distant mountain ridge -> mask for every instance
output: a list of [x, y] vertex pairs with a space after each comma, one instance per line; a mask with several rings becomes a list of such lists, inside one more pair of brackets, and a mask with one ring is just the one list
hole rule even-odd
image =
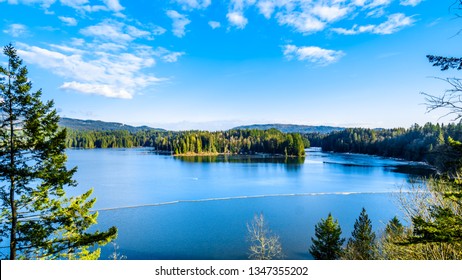
[[319, 133], [326, 134], [335, 131], [340, 131], [346, 129], [343, 127], [321, 126], [300, 125], [286, 124], [254, 124], [252, 125], [239, 126], [232, 129], [251, 129], [266, 130], [274, 128], [282, 132], [287, 133]]
[[[133, 126], [115, 122], [108, 122], [97, 120], [84, 120], [62, 117], [59, 123], [60, 126], [69, 128], [71, 129], [87, 131], [92, 130], [106, 131], [117, 130], [125, 130], [130, 132], [134, 132], [146, 130], [167, 131], [167, 130], [159, 128], [154, 128], [147, 126]], [[316, 133], [326, 134], [335, 131], [340, 131], [346, 129], [342, 127], [322, 126], [296, 125], [290, 124], [254, 124], [252, 125], [245, 125], [232, 128], [233, 129], [250, 129], [267, 130], [273, 128], [285, 133]]]
[[137, 127], [115, 122], [107, 122], [96, 120], [84, 120], [68, 118], [60, 118], [59, 124], [60, 126], [72, 129], [79, 130], [126, 130], [130, 132], [135, 132], [144, 130], [148, 130], [167, 131], [159, 128], [153, 128], [146, 126], [139, 126]]

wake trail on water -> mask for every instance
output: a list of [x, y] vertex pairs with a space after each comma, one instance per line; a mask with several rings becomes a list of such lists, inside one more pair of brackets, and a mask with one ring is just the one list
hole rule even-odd
[[108, 211], [117, 210], [138, 208], [147, 207], [155, 207], [171, 205], [177, 204], [192, 203], [197, 203], [217, 201], [241, 200], [246, 199], [270, 198], [275, 197], [300, 197], [317, 196], [340, 195], [346, 196], [351, 195], [384, 194], [388, 194], [397, 193], [400, 191], [384, 191], [380, 192], [335, 192], [313, 193], [308, 193], [286, 194], [267, 194], [261, 195], [239, 196], [230, 197], [214, 198], [210, 198], [187, 200], [176, 200], [168, 202], [162, 202], [149, 204], [145, 204], [126, 206], [112, 207], [97, 209], [91, 211]]

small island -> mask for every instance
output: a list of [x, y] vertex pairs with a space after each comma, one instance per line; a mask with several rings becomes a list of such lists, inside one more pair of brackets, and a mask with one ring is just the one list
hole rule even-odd
[[310, 141], [306, 138], [302, 137], [300, 133], [284, 133], [276, 129], [261, 130], [257, 129], [233, 129], [225, 131], [218, 131], [214, 132], [193, 130], [179, 132], [142, 129], [136, 131], [120, 130], [87, 130], [73, 129], [68, 127], [68, 136], [66, 144], [68, 148], [118, 148], [149, 147], [153, 148], [157, 151], [172, 154], [176, 156], [195, 156], [226, 155], [246, 155], [261, 154], [280, 155], [288, 157], [305, 157], [305, 149], [310, 147]]

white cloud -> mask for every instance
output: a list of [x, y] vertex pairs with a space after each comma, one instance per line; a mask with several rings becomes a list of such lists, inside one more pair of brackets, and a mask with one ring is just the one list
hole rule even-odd
[[328, 22], [332, 22], [337, 20], [343, 17], [348, 13], [350, 9], [347, 7], [343, 7], [343, 8], [337, 5], [329, 6], [317, 5], [312, 9], [312, 13], [317, 16], [321, 19], [326, 21]]
[[314, 64], [321, 66], [326, 66], [333, 63], [337, 62], [339, 59], [345, 55], [345, 53], [341, 51], [330, 50], [328, 49], [324, 49], [314, 46], [304, 46], [298, 47], [290, 44], [283, 47], [283, 53], [286, 58], [290, 60], [292, 59], [296, 59], [300, 61], [307, 61]]
[[70, 7], [82, 12], [89, 12], [108, 11], [120, 14], [120, 12], [125, 9], [124, 8], [121, 4], [120, 6], [119, 0], [102, 0], [102, 1], [104, 5], [91, 5], [89, 0], [60, 0], [61, 5]]
[[43, 8], [45, 9], [50, 7], [50, 6], [56, 2], [56, 0], [0, 0], [0, 4], [2, 2], [6, 2], [9, 4], [24, 4], [29, 5], [38, 4]]
[[352, 4], [356, 5], [357, 6], [363, 6], [366, 4], [364, 3], [368, 1], [366, 0], [354, 0]]
[[84, 40], [80, 38], [72, 38], [71, 41], [71, 45], [76, 46], [83, 46], [85, 44], [85, 40]]
[[241, 11], [248, 6], [254, 5], [256, 2], [256, 0], [229, 0], [230, 4], [231, 10], [236, 11]]
[[178, 58], [186, 53], [182, 52], [176, 52], [170, 51], [162, 47], [158, 47], [154, 52], [154, 56], [155, 55], [165, 62], [171, 63], [173, 62], [177, 62]]
[[287, 25], [295, 28], [296, 31], [306, 34], [315, 32], [320, 31], [324, 29], [326, 25], [326, 23], [307, 13], [295, 12], [289, 13], [279, 13], [276, 15], [278, 22], [282, 25]]
[[412, 17], [408, 17], [403, 14], [399, 13], [397, 13], [389, 16], [387, 21], [381, 24], [376, 27], [375, 32], [377, 34], [391, 34], [396, 32], [400, 30], [405, 27], [413, 25], [415, 21]]
[[372, 0], [371, 3], [368, 4], [367, 7], [374, 7], [383, 6], [387, 6], [394, 0]]
[[125, 31], [131, 36], [135, 38], [146, 38], [150, 39], [151, 33], [147, 31], [143, 30], [141, 30], [133, 26], [126, 26]]
[[202, 9], [206, 8], [211, 4], [211, 0], [173, 0], [176, 2], [181, 5], [185, 9]]
[[77, 20], [75, 18], [69, 17], [59, 16], [58, 18], [64, 23], [69, 26], [76, 26], [77, 24]]
[[103, 0], [103, 1], [106, 5], [109, 10], [115, 12], [119, 12], [125, 9], [124, 8], [124, 7], [120, 5], [119, 0]]
[[258, 0], [230, 0], [229, 8], [228, 12], [226, 16], [230, 24], [230, 25], [235, 26], [239, 29], [244, 29], [248, 22], [248, 20], [244, 15], [244, 10], [248, 7], [256, 4]]
[[187, 25], [191, 22], [186, 16], [181, 14], [174, 10], [169, 10], [166, 12], [167, 16], [171, 18], [173, 22], [172, 25], [172, 31], [174, 35], [181, 38], [185, 35], [185, 31], [186, 25]]
[[82, 55], [80, 54], [84, 54], [84, 51], [80, 50], [80, 49], [63, 45], [50, 44], [50, 46], [54, 49], [59, 50], [66, 53], [77, 54]]
[[[330, 25], [334, 22], [347, 18], [353, 19], [359, 15], [363, 14], [365, 18], [372, 17], [381, 17], [386, 14], [386, 10], [394, 0], [230, 0], [229, 8], [227, 16], [231, 24], [243, 28], [247, 25], [248, 21], [243, 12], [253, 6], [267, 19], [271, 19], [274, 15], [279, 24], [291, 27], [297, 32], [302, 33], [306, 35], [325, 30]], [[400, 0], [402, 5], [410, 5], [414, 6], [424, 0]], [[386, 35], [387, 30], [381, 26], [376, 31]]]
[[385, 13], [385, 9], [382, 7], [378, 7], [373, 9], [368, 12], [367, 11], [366, 17], [378, 18], [382, 17]]
[[107, 11], [108, 7], [104, 5], [89, 5], [89, 1], [87, 0], [60, 0], [61, 5], [70, 7], [79, 11], [84, 12], [88, 12]]
[[247, 18], [245, 18], [242, 12], [230, 12], [227, 14], [227, 18], [231, 25], [233, 25], [240, 29], [242, 29], [246, 26], [248, 22]]
[[128, 25], [124, 23], [113, 20], [106, 20], [95, 25], [86, 27], [80, 30], [81, 34], [92, 37], [102, 40], [116, 42], [120, 43], [129, 42], [134, 40], [138, 38], [144, 38], [152, 41], [152, 33], [146, 30], [140, 29], [134, 26]]
[[166, 29], [162, 27], [158, 26], [153, 26], [152, 28], [151, 26], [152, 32], [152, 34], [158, 36], [156, 35], [161, 35], [165, 33], [166, 31]]
[[[59, 1], [61, 5], [70, 7], [80, 11], [88, 12], [105, 11], [120, 12], [125, 8], [119, 4], [119, 0], [101, 0], [104, 5], [90, 5], [90, 0], [59, 0]], [[47, 9], [57, 2], [58, 0], [0, 0], [0, 2], [6, 2], [9, 4], [21, 4], [32, 5], [39, 4], [42, 8]], [[46, 11], [46, 13], [54, 14], [52, 12]]]
[[7, 29], [3, 30], [3, 33], [5, 33], [13, 37], [21, 37], [25, 35], [27, 35], [28, 31], [27, 27], [25, 25], [21, 24], [10, 24]]
[[134, 37], [131, 36], [123, 31], [124, 24], [113, 21], [105, 21], [96, 25], [90, 26], [80, 30], [80, 33], [86, 36], [96, 37], [102, 39], [110, 41], [121, 42], [125, 42], [134, 40]]
[[208, 23], [211, 28], [213, 29], [220, 28], [221, 26], [220, 22], [214, 21], [209, 21]]
[[361, 26], [355, 25], [350, 29], [338, 28], [334, 28], [331, 30], [339, 34], [350, 35], [354, 35], [362, 33], [369, 33], [385, 35], [394, 33], [404, 28], [412, 25], [416, 21], [412, 17], [408, 17], [400, 13], [390, 15], [386, 21], [378, 25], [369, 25]]
[[406, 6], [416, 6], [425, 0], [401, 0], [400, 3], [401, 5]]
[[[66, 79], [60, 88], [64, 90], [70, 90], [86, 94], [99, 95], [114, 98], [130, 99], [137, 93], [148, 87], [166, 80], [145, 73], [145, 69], [153, 66], [155, 61], [150, 53], [138, 51], [132, 48], [130, 53], [121, 49], [112, 48], [118, 52], [107, 51], [107, 46], [102, 46], [92, 43], [89, 44], [85, 43], [79, 47], [70, 47], [63, 45], [50, 45], [51, 49], [47, 49], [18, 43], [18, 53], [26, 62], [37, 65], [52, 72], [56, 75]], [[93, 50], [90, 52], [86, 50]]]
[[74, 82], [65, 82], [59, 89], [65, 90], [69, 90], [78, 92], [86, 94], [94, 94], [112, 98], [128, 99], [132, 99], [132, 94], [126, 90], [122, 88], [116, 88], [110, 85], [94, 84], [89, 84], [81, 83], [73, 81]]
[[257, 5], [261, 14], [263, 14], [265, 18], [270, 19], [275, 9], [275, 2], [270, 0], [260, 0]]

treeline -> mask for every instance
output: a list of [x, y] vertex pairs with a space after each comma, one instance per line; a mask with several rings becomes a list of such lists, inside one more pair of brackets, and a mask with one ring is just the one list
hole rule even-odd
[[462, 124], [452, 124], [444, 125], [427, 123], [423, 126], [415, 125], [408, 129], [401, 128], [387, 129], [379, 129], [349, 128], [342, 131], [333, 132], [326, 135], [318, 134], [308, 134], [304, 136], [311, 142], [313, 146], [321, 146], [323, 151], [358, 153], [399, 158], [414, 161], [425, 161], [431, 164], [436, 164], [438, 151], [448, 145], [450, 139], [458, 140], [462, 140]]
[[77, 130], [66, 128], [67, 132], [66, 145], [69, 148], [83, 148], [87, 149], [98, 148], [121, 148], [144, 147], [154, 147], [160, 143], [155, 142], [162, 136], [163, 137], [173, 134], [169, 132], [151, 131], [150, 130], [134, 132], [130, 132], [126, 130]]
[[258, 153], [279, 154], [289, 156], [304, 156], [306, 148], [310, 145], [308, 140], [302, 138], [300, 134], [296, 133], [283, 133], [275, 129], [271, 129], [263, 131], [255, 129], [249, 130], [232, 130], [215, 132], [199, 131], [168, 132], [147, 130], [134, 132], [122, 131], [87, 131], [68, 129], [68, 136], [66, 142], [67, 147], [72, 148], [120, 148], [143, 147], [151, 147], [158, 151], [170, 152], [176, 155], [195, 154], [251, 154]]

